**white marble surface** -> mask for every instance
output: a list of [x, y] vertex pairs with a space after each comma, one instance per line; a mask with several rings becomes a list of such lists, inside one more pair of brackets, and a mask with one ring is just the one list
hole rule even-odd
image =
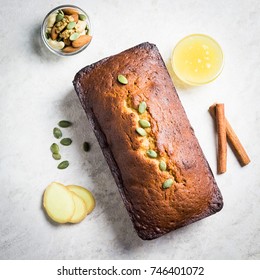
[[[256, 0], [212, 0], [138, 1], [112, 0], [79, 1], [72, 2], [89, 12], [93, 24], [94, 38], [88, 49], [77, 56], [68, 58], [54, 57], [40, 42], [40, 24], [46, 13], [64, 1], [21, 1], [1, 1], [1, 22], [8, 23], [7, 31], [1, 31], [0, 136], [0, 180], [1, 184], [0, 207], [0, 259], [260, 259], [260, 94], [259, 90], [260, 64], [260, 2]], [[183, 88], [177, 83], [177, 90], [205, 154], [216, 175], [215, 141], [212, 121], [207, 111], [208, 106], [216, 101], [225, 103], [227, 116], [253, 161], [242, 169], [229, 148], [228, 150], [228, 173], [215, 177], [223, 194], [225, 206], [220, 213], [152, 241], [143, 241], [135, 234], [110, 172], [74, 91], [71, 83], [75, 73], [86, 65], [145, 41], [156, 43], [167, 65], [173, 48], [177, 41], [186, 35], [197, 32], [211, 35], [222, 45], [225, 55], [225, 68], [220, 77], [213, 83], [203, 87]], [[97, 200], [97, 206], [94, 212], [80, 224], [55, 226], [47, 220], [41, 208], [42, 193], [47, 185], [54, 180], [67, 184], [72, 183], [85, 186], [92, 190]], [[75, 123], [66, 133], [74, 139], [72, 146], [62, 150], [62, 154], [72, 163], [68, 170], [57, 170], [56, 163], [51, 157], [49, 146], [53, 142], [52, 129], [60, 119], [69, 119]], [[90, 153], [82, 152], [81, 145], [86, 140], [93, 144]]]

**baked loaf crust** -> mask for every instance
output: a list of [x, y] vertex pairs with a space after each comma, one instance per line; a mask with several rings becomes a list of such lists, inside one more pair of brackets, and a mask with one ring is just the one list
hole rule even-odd
[[[186, 115], [164, 63], [156, 46], [149, 43], [143, 43], [114, 56], [109, 57], [84, 68], [76, 74], [73, 83], [78, 96], [85, 111], [91, 123], [104, 155], [107, 161], [138, 235], [143, 239], [153, 239], [171, 231], [206, 217], [220, 211], [223, 205], [222, 197], [215, 181], [211, 170], [205, 158]], [[136, 128], [140, 127], [139, 119], [150, 121], [150, 127], [144, 129], [147, 136], [142, 136], [136, 132]], [[122, 84], [117, 80], [120, 73], [128, 79], [128, 84]], [[146, 110], [141, 114], [138, 110], [141, 102], [145, 102], [147, 106]], [[149, 149], [157, 153], [150, 157], [147, 152]], [[164, 163], [160, 170], [159, 165], [162, 160]]]

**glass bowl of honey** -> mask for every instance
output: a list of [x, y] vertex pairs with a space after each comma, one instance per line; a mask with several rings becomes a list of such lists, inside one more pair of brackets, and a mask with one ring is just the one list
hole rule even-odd
[[194, 86], [206, 84], [214, 80], [219, 76], [222, 71], [224, 63], [224, 57], [223, 52], [220, 46], [214, 39], [207, 35], [201, 34], [192, 34], [187, 36], [178, 42], [173, 51], [171, 61], [173, 69], [176, 75], [180, 80], [186, 84]]

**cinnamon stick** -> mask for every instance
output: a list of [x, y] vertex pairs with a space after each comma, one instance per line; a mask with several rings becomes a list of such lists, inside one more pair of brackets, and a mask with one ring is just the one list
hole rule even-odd
[[[239, 162], [242, 167], [250, 163], [250, 159], [244, 148], [235, 132], [226, 118], [225, 117], [226, 125], [226, 134], [228, 142], [231, 148]], [[215, 120], [216, 116], [216, 104], [213, 104], [213, 105], [209, 107], [209, 111], [214, 120]]]
[[217, 172], [218, 174], [222, 174], [226, 172], [227, 151], [226, 129], [226, 125], [224, 108], [224, 104], [220, 103], [222, 104], [216, 104], [216, 119], [217, 137], [218, 141], [217, 158]]

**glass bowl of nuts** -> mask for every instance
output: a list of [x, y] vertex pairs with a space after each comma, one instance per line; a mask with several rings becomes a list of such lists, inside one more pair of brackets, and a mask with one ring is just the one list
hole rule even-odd
[[80, 8], [76, 6], [72, 5], [63, 5], [57, 7], [49, 12], [46, 16], [42, 24], [41, 29], [41, 36], [44, 43], [49, 50], [53, 53], [60, 56], [71, 56], [79, 53], [86, 49], [90, 43], [92, 39], [92, 33], [90, 21], [89, 16]]

